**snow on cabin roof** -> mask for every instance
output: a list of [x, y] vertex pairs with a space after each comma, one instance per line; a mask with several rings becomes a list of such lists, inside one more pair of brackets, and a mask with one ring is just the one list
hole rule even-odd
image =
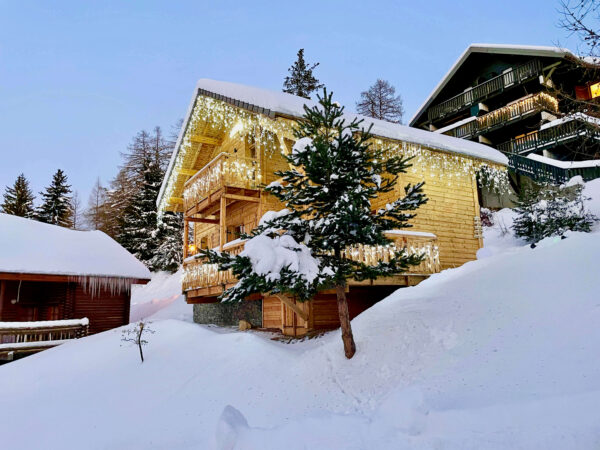
[[0, 213], [0, 272], [39, 274], [146, 279], [150, 279], [151, 275], [146, 266], [110, 237], [101, 231], [78, 231], [6, 214]]
[[460, 56], [415, 113], [408, 123], [413, 127], [416, 121], [430, 105], [437, 96], [462, 65], [472, 53], [505, 54], [510, 54], [528, 56], [563, 58], [567, 56], [576, 57], [567, 49], [558, 47], [503, 44], [486, 44], [474, 43], [469, 46]]
[[[198, 94], [210, 96], [247, 109], [271, 116], [281, 115], [299, 118], [304, 115], [304, 105], [310, 107], [315, 106], [318, 102], [286, 93], [232, 83], [207, 79], [200, 79], [197, 84]], [[381, 120], [371, 118], [352, 113], [346, 113], [345, 117], [349, 120], [356, 118], [365, 120], [362, 125], [366, 128], [372, 124], [372, 134], [379, 137], [397, 140], [424, 145], [431, 148], [462, 154], [506, 165], [508, 160], [502, 153], [488, 146], [460, 139]]]

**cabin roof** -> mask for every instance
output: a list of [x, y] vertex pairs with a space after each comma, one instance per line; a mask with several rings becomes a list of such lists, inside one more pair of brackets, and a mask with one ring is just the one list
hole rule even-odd
[[414, 127], [418, 120], [432, 103], [472, 53], [497, 54], [506, 54], [524, 56], [560, 58], [570, 57], [577, 58], [567, 49], [558, 47], [503, 44], [484, 44], [474, 43], [469, 46], [459, 57], [429, 95], [410, 120], [409, 125]]
[[[304, 113], [304, 106], [313, 107], [317, 102], [287, 93], [222, 81], [207, 79], [200, 79], [197, 83], [195, 92], [191, 101], [162, 185], [158, 199], [160, 203], [177, 157], [191, 115], [198, 96], [206, 96], [227, 102], [235, 106], [274, 118], [278, 116], [296, 119], [301, 118]], [[371, 133], [375, 136], [422, 145], [434, 149], [460, 154], [507, 166], [508, 160], [502, 153], [486, 145], [435, 133], [381, 120], [374, 119], [348, 112], [345, 116], [349, 121], [354, 118], [363, 119], [365, 128], [372, 124]]]
[[0, 213], [0, 273], [10, 273], [101, 277], [106, 278], [123, 278], [143, 280], [149, 280], [151, 275], [146, 266], [110, 237], [101, 231], [78, 231], [6, 214]]

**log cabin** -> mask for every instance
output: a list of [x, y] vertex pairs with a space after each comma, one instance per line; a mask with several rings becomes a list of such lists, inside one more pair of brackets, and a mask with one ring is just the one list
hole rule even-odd
[[[310, 302], [298, 303], [291, 298], [257, 295], [238, 305], [220, 303], [218, 297], [224, 290], [237, 282], [231, 274], [194, 256], [200, 248], [214, 248], [234, 254], [243, 252], [244, 243], [239, 236], [251, 231], [266, 212], [282, 210], [278, 200], [264, 191], [263, 187], [278, 179], [276, 171], [286, 169], [288, 163], [282, 155], [290, 152], [294, 142], [293, 128], [304, 112], [303, 105], [314, 106], [313, 101], [287, 94], [225, 82], [203, 79], [198, 82], [157, 200], [160, 211], [175, 211], [184, 213], [184, 276], [182, 288], [188, 303], [194, 304], [194, 318], [196, 322], [234, 325], [242, 318], [257, 327], [276, 329], [288, 335], [300, 336], [315, 330], [334, 328], [339, 325], [334, 292], [321, 292]], [[482, 180], [494, 184], [497, 189], [507, 189], [506, 170], [507, 159], [498, 151], [482, 144], [365, 117], [364, 127], [372, 126], [372, 145], [383, 148], [386, 154], [412, 155], [412, 166], [401, 176], [396, 190], [378, 198], [372, 206], [374, 211], [401, 196], [405, 184], [424, 181], [429, 202], [418, 210], [409, 231], [390, 230], [388, 237], [393, 240], [392, 246], [425, 253], [426, 257], [422, 264], [401, 275], [369, 282], [350, 282], [347, 294], [351, 316], [355, 316], [400, 287], [414, 285], [442, 269], [459, 266], [475, 258], [482, 241], [478, 191]], [[351, 250], [352, 256], [368, 263], [389, 257], [390, 247], [365, 248]], [[349, 121], [357, 115], [347, 114]]]
[[[130, 289], [132, 284], [146, 284], [150, 279], [150, 272], [143, 264], [111, 238], [100, 231], [78, 231], [6, 214], [0, 214], [0, 323], [15, 322], [49, 322], [45, 328], [51, 327], [53, 321], [60, 321], [67, 325], [86, 318], [89, 323], [89, 333], [97, 333], [129, 323]], [[9, 342], [9, 334], [5, 327], [0, 344]]]

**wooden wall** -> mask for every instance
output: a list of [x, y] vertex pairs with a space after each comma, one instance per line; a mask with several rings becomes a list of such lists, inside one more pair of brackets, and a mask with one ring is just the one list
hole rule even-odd
[[11, 300], [16, 299], [19, 282], [12, 280], [0, 280], [0, 321], [26, 321], [49, 320], [78, 319], [86, 317], [90, 320], [89, 333], [96, 333], [124, 325], [129, 322], [130, 297], [128, 293], [112, 294], [104, 289], [97, 296], [92, 298], [90, 293], [85, 292], [81, 285], [73, 282], [44, 282], [22, 281], [18, 303], [13, 304]]

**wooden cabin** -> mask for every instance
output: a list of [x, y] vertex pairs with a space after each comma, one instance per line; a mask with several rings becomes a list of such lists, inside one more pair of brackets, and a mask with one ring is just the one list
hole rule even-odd
[[[323, 292], [311, 301], [302, 304], [288, 298], [256, 296], [240, 305], [218, 304], [218, 295], [237, 282], [232, 275], [193, 256], [201, 248], [214, 248], [236, 254], [243, 251], [244, 243], [239, 238], [242, 233], [251, 231], [266, 211], [278, 211], [284, 206], [261, 188], [277, 179], [275, 171], [287, 169], [287, 162], [282, 155], [290, 152], [294, 142], [293, 128], [303, 113], [303, 105], [313, 106], [314, 102], [288, 94], [212, 80], [199, 80], [159, 195], [158, 203], [161, 210], [183, 212], [185, 218], [184, 249], [185, 255], [183, 289], [188, 303], [194, 304], [194, 320], [203, 323], [236, 324], [238, 319], [245, 319], [258, 327], [279, 329], [286, 334], [300, 335], [313, 330], [332, 328], [339, 325], [334, 293]], [[377, 209], [401, 195], [406, 184], [424, 180], [429, 202], [419, 209], [410, 229], [389, 234], [395, 246], [426, 254], [425, 262], [404, 274], [371, 282], [349, 282], [348, 296], [351, 315], [355, 316], [399, 287], [414, 285], [430, 275], [446, 268], [456, 267], [476, 258], [476, 252], [482, 245], [477, 177], [481, 170], [486, 172], [486, 180], [495, 180], [497, 185], [507, 187], [505, 171], [507, 160], [499, 151], [480, 144], [378, 120], [366, 119], [365, 126], [373, 125], [372, 145], [383, 148], [387, 154], [414, 155], [411, 168], [402, 176], [395, 191], [378, 198], [372, 209]], [[348, 250], [352, 257], [370, 263], [389, 257], [390, 247], [362, 247]]]
[[[24, 333], [18, 330], [30, 329], [28, 334], [37, 336], [36, 340], [44, 340], [52, 334], [53, 322], [57, 323], [61, 332], [79, 323], [76, 319], [88, 319], [79, 322], [86, 327], [85, 333], [97, 333], [129, 323], [130, 289], [132, 284], [146, 284], [150, 278], [150, 271], [132, 255], [107, 235], [99, 231], [77, 231], [5, 214], [0, 215], [0, 351]], [[12, 328], [8, 323], [27, 322], [31, 325], [16, 324]], [[68, 333], [70, 337], [77, 337], [78, 332]], [[56, 329], [55, 336], [61, 335]]]

